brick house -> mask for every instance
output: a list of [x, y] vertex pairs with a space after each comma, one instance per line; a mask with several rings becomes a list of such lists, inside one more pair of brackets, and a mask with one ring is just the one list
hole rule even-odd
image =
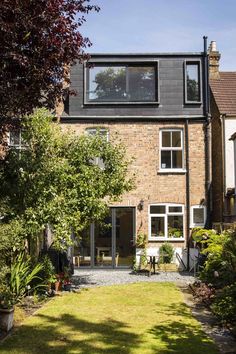
[[79, 134], [93, 134], [99, 132], [112, 142], [121, 141], [126, 147], [128, 157], [133, 158], [130, 168], [130, 173], [136, 173], [136, 188], [123, 196], [121, 201], [110, 206], [110, 213], [105, 221], [113, 226], [104, 229], [96, 225], [91, 225], [90, 230], [85, 231], [80, 243], [74, 252], [81, 266], [100, 266], [99, 260], [102, 254], [107, 266], [116, 267], [131, 266], [133, 257], [140, 252], [135, 246], [136, 240], [141, 232], [148, 236], [147, 253], [158, 255], [159, 247], [165, 242], [171, 243], [175, 250], [174, 260], [178, 263], [176, 251], [187, 266], [190, 243], [191, 228], [195, 226], [205, 226], [210, 217], [209, 202], [210, 181], [209, 146], [210, 129], [208, 119], [208, 60], [205, 40], [203, 53], [120, 54], [92, 54], [88, 64], [75, 64], [71, 70], [71, 88], [78, 92], [78, 96], [70, 96], [65, 104], [65, 108], [61, 118], [61, 123], [64, 128], [70, 127]]
[[220, 222], [228, 223], [236, 221], [235, 183], [236, 154], [234, 148], [234, 144], [232, 140], [235, 140], [236, 130], [236, 72], [223, 72], [219, 70], [220, 53], [217, 51], [215, 42], [211, 42], [209, 50], [209, 70], [211, 93], [212, 136], [212, 189], [213, 211], [212, 219], [214, 223]]

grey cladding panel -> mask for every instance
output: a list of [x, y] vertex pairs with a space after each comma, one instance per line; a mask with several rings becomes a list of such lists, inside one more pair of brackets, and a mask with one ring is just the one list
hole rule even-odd
[[[144, 117], [147, 116], [184, 115], [203, 116], [203, 109], [202, 105], [197, 105], [189, 106], [184, 104], [184, 63], [185, 59], [189, 60], [198, 60], [202, 58], [199, 56], [195, 56], [188, 58], [182, 57], [165, 56], [167, 57], [156, 57], [146, 59], [148, 60], [158, 60], [159, 66], [158, 74], [159, 82], [159, 104], [155, 104], [147, 105], [143, 104], [139, 105], [130, 104], [108, 105], [90, 105], [84, 104], [84, 70], [83, 65], [79, 64], [72, 67], [71, 72], [71, 89], [77, 91], [77, 96], [70, 96], [69, 103], [69, 112], [71, 116], [113, 116], [117, 115], [122, 116]], [[133, 58], [126, 57], [126, 60], [130, 59], [131, 63]], [[114, 60], [115, 57], [110, 57]], [[121, 60], [118, 56], [117, 59]], [[139, 60], [142, 61], [143, 57]]]

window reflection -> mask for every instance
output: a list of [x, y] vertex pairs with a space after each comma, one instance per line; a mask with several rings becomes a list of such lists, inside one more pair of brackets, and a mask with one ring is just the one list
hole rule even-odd
[[87, 98], [89, 101], [108, 102], [147, 102], [156, 100], [156, 67], [154, 66], [124, 65], [102, 65], [100, 64], [88, 69], [88, 77]]

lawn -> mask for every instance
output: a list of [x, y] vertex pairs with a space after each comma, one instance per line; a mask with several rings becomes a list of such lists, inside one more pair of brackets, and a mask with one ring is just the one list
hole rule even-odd
[[188, 308], [183, 302], [183, 295], [174, 284], [167, 283], [140, 283], [127, 285], [94, 288], [76, 293], [65, 294], [64, 296], [54, 298], [49, 302], [34, 315], [26, 319], [20, 327], [8, 338], [0, 344], [0, 353], [23, 354], [45, 353], [88, 354], [110, 353], [115, 354], [165, 354], [169, 353], [190, 354], [197, 354], [201, 353], [214, 354], [218, 353], [214, 344], [202, 331], [199, 324], [192, 316]]

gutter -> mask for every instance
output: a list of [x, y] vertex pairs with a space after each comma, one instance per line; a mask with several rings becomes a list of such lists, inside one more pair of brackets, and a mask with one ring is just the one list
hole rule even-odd
[[60, 121], [64, 123], [68, 122], [77, 121], [92, 121], [95, 119], [101, 121], [141, 121], [139, 122], [146, 121], [164, 121], [162, 120], [169, 121], [176, 121], [176, 119], [184, 121], [187, 119], [191, 119], [193, 121], [203, 121], [205, 120], [205, 116], [181, 116], [176, 115], [174, 116], [148, 116], [132, 115], [122, 116], [118, 115], [108, 116], [95, 115], [93, 116], [61, 116]]
[[[209, 76], [209, 64], [207, 48], [207, 38], [205, 35], [203, 38], [204, 42], [203, 63], [203, 105], [205, 125], [205, 195], [207, 210], [207, 214], [206, 227], [210, 227], [211, 223], [211, 171], [210, 167], [211, 155], [210, 124], [211, 120], [209, 99], [210, 95]], [[187, 230], [187, 268], [189, 271], [190, 265], [190, 181], [189, 162], [188, 139], [188, 119], [186, 119], [185, 124], [186, 155], [186, 171], [187, 169], [186, 178], [186, 206], [187, 222], [186, 226]]]
[[226, 193], [226, 167], [225, 169], [226, 163], [226, 155], [225, 144], [226, 146], [225, 139], [225, 122], [226, 114], [221, 114], [220, 117], [220, 119], [222, 123], [222, 146], [223, 152], [222, 157], [223, 161], [223, 197], [225, 197]]
[[190, 266], [190, 180], [189, 161], [189, 123], [188, 118], [185, 122], [185, 147], [186, 145], [185, 152], [186, 157], [185, 155], [186, 161], [185, 159], [186, 169], [186, 224], [187, 242], [187, 270], [189, 270]]
[[209, 60], [207, 50], [207, 38], [208, 37], [204, 36], [204, 74], [203, 72], [204, 78], [204, 114], [206, 119], [205, 130], [205, 193], [207, 210], [207, 214], [206, 227], [209, 228], [211, 227], [211, 208], [212, 210], [211, 203], [212, 205], [211, 198], [211, 148], [210, 125], [211, 121], [210, 108], [210, 102], [209, 97], [210, 97], [209, 74]]

